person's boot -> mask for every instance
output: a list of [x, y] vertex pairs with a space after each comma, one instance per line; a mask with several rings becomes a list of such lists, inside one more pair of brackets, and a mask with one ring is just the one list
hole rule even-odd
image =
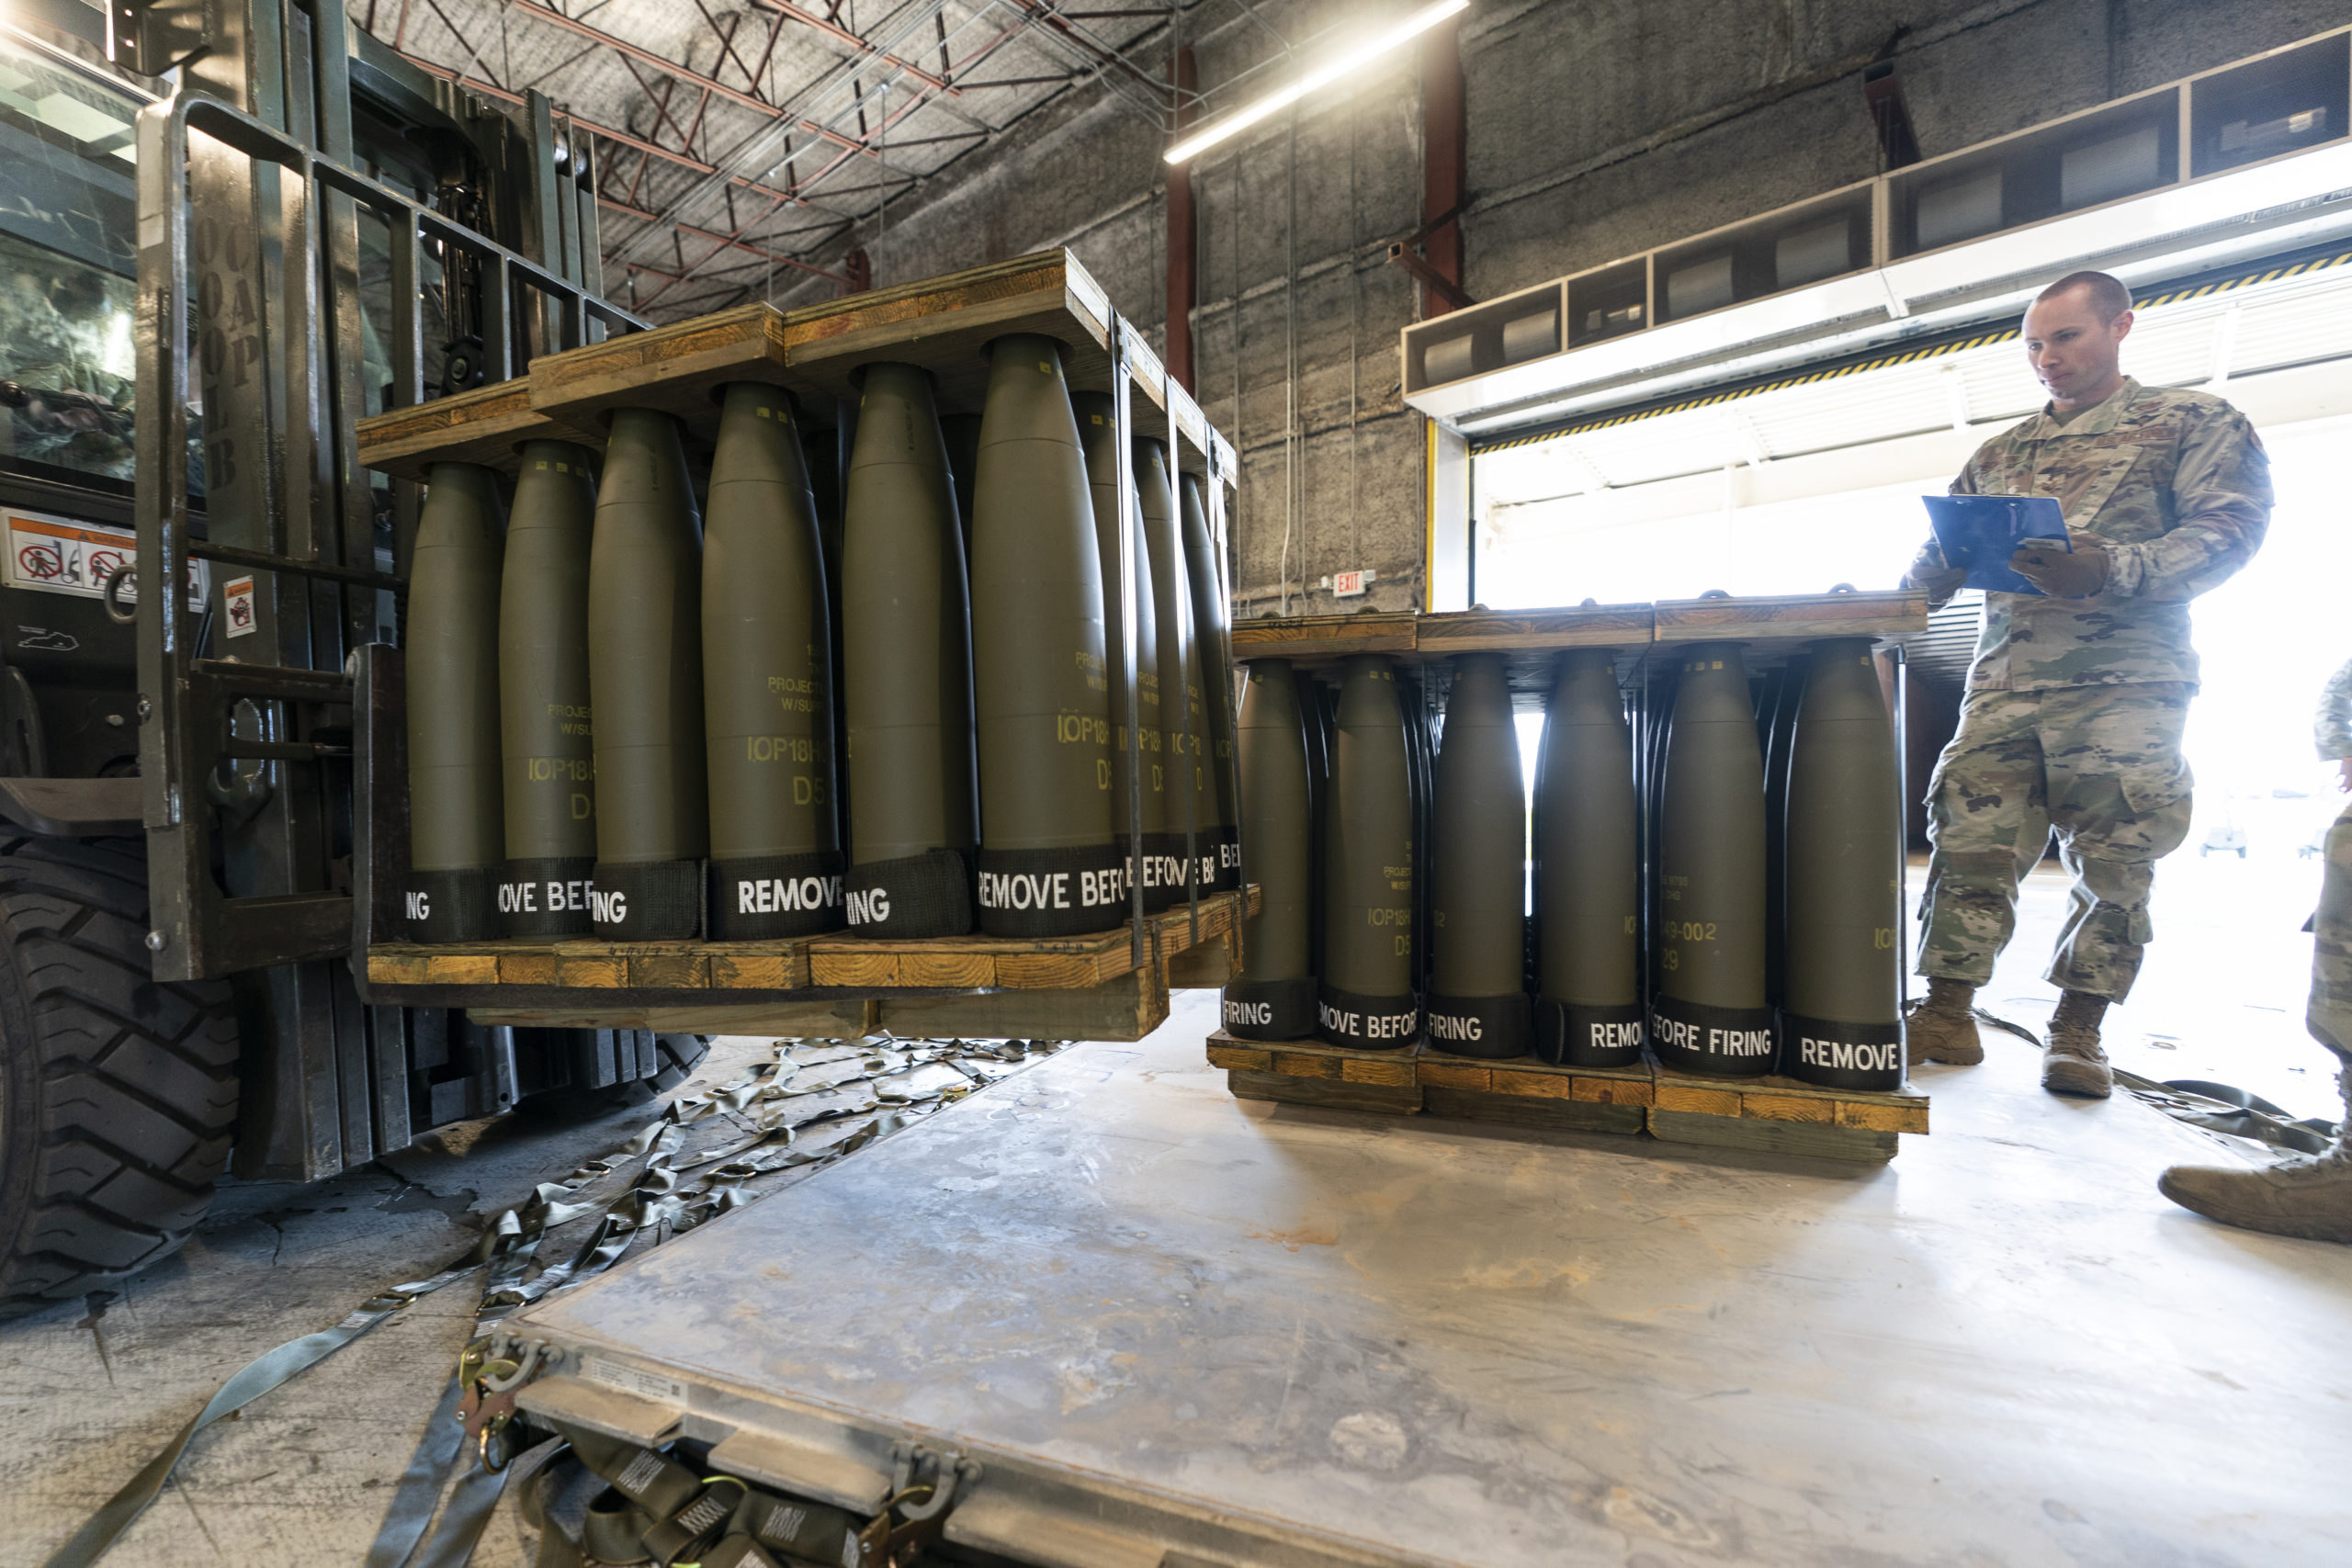
[[2064, 991], [2048, 1028], [2041, 1078], [2043, 1089], [2056, 1094], [2101, 1099], [2110, 1097], [2114, 1079], [2100, 1041], [2100, 1024], [2109, 999], [2073, 990]]
[[1940, 977], [1929, 977], [1928, 996], [1912, 1009], [1905, 1021], [1906, 1060], [1913, 1066], [1930, 1061], [1956, 1065], [1977, 1065], [1984, 1059], [1984, 1051], [1972, 1011], [1975, 987], [1966, 982]]
[[2345, 1067], [2338, 1077], [2346, 1101], [2346, 1116], [2330, 1148], [2318, 1155], [2292, 1155], [2265, 1168], [2175, 1166], [2159, 1179], [2159, 1191], [2176, 1203], [2226, 1224], [2287, 1236], [2352, 1244], [2352, 1066]]

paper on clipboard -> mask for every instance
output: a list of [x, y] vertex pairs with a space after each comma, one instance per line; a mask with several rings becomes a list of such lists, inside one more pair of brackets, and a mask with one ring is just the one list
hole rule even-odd
[[2055, 540], [2070, 554], [2072, 548], [2059, 502], [2053, 497], [1949, 495], [1922, 497], [1930, 515], [1931, 527], [1948, 566], [1966, 571], [1965, 586], [1987, 592], [2039, 595], [2042, 592], [2009, 568], [2007, 562], [2024, 540]]

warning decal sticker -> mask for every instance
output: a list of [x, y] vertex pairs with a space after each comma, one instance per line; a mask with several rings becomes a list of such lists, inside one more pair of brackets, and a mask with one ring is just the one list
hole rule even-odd
[[[0, 572], [8, 586], [87, 598], [100, 598], [110, 577], [135, 560], [135, 536], [130, 530], [75, 522], [45, 514], [6, 509], [0, 513], [6, 530], [6, 555]], [[190, 609], [202, 609], [209, 583], [206, 562], [194, 562], [189, 569]], [[136, 581], [125, 581], [117, 591], [118, 604], [136, 603]]]

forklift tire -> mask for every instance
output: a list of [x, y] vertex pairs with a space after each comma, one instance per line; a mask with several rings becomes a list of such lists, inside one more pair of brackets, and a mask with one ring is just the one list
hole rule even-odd
[[586, 1089], [564, 1087], [530, 1095], [518, 1101], [515, 1111], [527, 1119], [545, 1122], [565, 1122], [603, 1115], [617, 1109], [646, 1104], [687, 1080], [709, 1052], [708, 1036], [668, 1032], [656, 1034], [657, 1073], [651, 1077]]
[[151, 976], [145, 846], [139, 839], [70, 839], [0, 836], [0, 1319], [40, 1309], [139, 1271], [177, 1248], [205, 1214], [228, 1156], [238, 1105], [238, 1027], [228, 983], [157, 984]]

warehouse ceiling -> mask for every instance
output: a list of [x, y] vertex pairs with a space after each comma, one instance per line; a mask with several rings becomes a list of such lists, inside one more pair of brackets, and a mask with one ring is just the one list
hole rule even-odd
[[[350, 0], [353, 21], [417, 65], [500, 102], [518, 104], [526, 89], [545, 93], [592, 141], [598, 164], [607, 294], [656, 320], [674, 320], [763, 295], [777, 274], [819, 272], [850, 287], [857, 266], [841, 259], [861, 231], [933, 177], [1068, 94], [1104, 95], [1157, 126], [1167, 119], [1170, 7], [1121, 0]], [[1228, 17], [1250, 0], [1213, 0]]]

